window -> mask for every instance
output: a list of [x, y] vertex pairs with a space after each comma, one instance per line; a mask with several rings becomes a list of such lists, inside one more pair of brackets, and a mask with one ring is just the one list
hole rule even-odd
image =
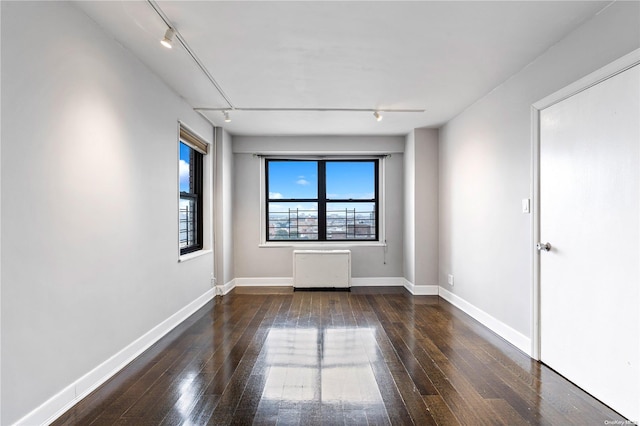
[[203, 157], [207, 152], [207, 145], [181, 127], [180, 132], [179, 155], [179, 246], [181, 255], [203, 249]]
[[266, 241], [378, 241], [378, 181], [379, 159], [286, 160], [266, 158], [265, 162], [266, 182]]

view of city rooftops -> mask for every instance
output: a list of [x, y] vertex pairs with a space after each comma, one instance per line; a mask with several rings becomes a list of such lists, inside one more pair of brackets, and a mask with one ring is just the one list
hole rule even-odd
[[284, 240], [308, 241], [319, 240], [377, 240], [377, 159], [359, 160], [274, 160], [268, 159], [266, 164], [268, 189], [267, 198], [267, 214], [268, 220], [267, 239], [271, 241]]
[[[376, 240], [376, 229], [375, 210], [364, 211], [354, 209], [326, 210], [326, 240]], [[311, 210], [290, 209], [286, 212], [269, 212], [269, 240], [317, 240], [319, 235], [318, 216], [318, 210]]]

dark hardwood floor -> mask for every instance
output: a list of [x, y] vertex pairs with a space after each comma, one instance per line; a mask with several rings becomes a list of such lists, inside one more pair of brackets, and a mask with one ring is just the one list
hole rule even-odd
[[601, 425], [623, 418], [543, 365], [536, 362], [442, 299], [431, 296], [412, 296], [403, 288], [353, 288], [351, 292], [309, 292], [270, 288], [237, 288], [231, 293], [208, 304], [56, 421], [54, 425], [202, 425], [206, 424], [401, 425], [515, 425], [524, 424], [557, 425]]

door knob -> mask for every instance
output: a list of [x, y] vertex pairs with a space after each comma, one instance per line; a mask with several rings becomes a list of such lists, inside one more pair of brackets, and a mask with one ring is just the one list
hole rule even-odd
[[549, 252], [551, 249], [551, 244], [547, 242], [548, 243], [542, 243], [538, 242], [536, 246], [537, 250], [540, 251], [544, 251]]

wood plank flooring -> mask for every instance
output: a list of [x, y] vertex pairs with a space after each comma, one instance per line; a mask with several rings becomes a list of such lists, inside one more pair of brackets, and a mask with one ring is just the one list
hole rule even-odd
[[208, 304], [56, 421], [54, 425], [322, 425], [602, 425], [623, 418], [546, 367], [536, 362], [442, 299], [431, 296], [411, 296], [404, 288], [353, 288], [351, 292], [296, 291], [286, 288], [240, 288]]

